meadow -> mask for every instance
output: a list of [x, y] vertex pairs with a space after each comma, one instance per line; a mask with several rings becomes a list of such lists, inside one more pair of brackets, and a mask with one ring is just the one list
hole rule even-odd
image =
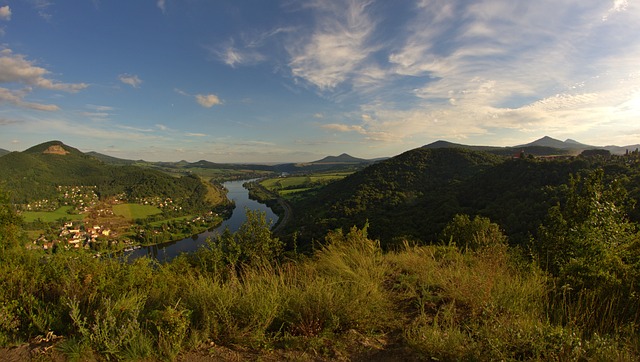
[[272, 192], [276, 192], [281, 196], [285, 198], [299, 192], [307, 191], [324, 186], [325, 185], [334, 181], [341, 180], [353, 172], [333, 172], [331, 173], [320, 173], [305, 175], [281, 177], [264, 179], [260, 183], [261, 186]]
[[77, 214], [73, 214], [67, 213], [74, 208], [71, 206], [63, 206], [54, 211], [26, 211], [21, 214], [23, 217], [25, 222], [29, 223], [39, 220], [43, 222], [54, 222], [62, 219], [75, 220], [82, 220], [85, 215]]
[[155, 206], [138, 204], [127, 203], [123, 204], [113, 205], [113, 210], [114, 214], [124, 217], [129, 220], [142, 219], [152, 215], [160, 214], [161, 210]]

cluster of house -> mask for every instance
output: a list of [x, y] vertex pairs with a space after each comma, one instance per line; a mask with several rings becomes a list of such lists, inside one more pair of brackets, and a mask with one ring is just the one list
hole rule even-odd
[[154, 197], [136, 198], [132, 201], [139, 204], [155, 206], [159, 208], [172, 211], [180, 210], [183, 208], [177, 204], [173, 199], [168, 197], [164, 198], [157, 196]]
[[95, 191], [97, 187], [95, 186], [58, 186], [57, 189], [61, 197], [61, 203], [64, 205], [72, 205], [80, 212], [85, 212], [98, 203], [99, 198]]
[[22, 207], [19, 206], [22, 210], [27, 211], [52, 211], [58, 208], [58, 200], [43, 199], [28, 203], [25, 205], [21, 205]]
[[46, 250], [52, 249], [57, 244], [64, 247], [65, 249], [86, 247], [87, 249], [92, 242], [96, 242], [97, 238], [102, 236], [105, 237], [113, 236], [113, 233], [110, 229], [103, 226], [97, 225], [87, 229], [71, 222], [66, 222], [61, 228], [57, 238], [49, 241], [46, 236], [42, 235], [32, 243], [37, 247], [41, 247]]

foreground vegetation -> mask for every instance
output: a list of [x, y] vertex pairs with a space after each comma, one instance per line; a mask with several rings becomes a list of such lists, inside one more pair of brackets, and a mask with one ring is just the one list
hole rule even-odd
[[[75, 360], [187, 360], [194, 355], [224, 358], [230, 348], [235, 359], [318, 359], [335, 360], [368, 359], [454, 360], [637, 360], [640, 356], [637, 328], [640, 317], [639, 281], [640, 241], [635, 224], [629, 222], [622, 206], [626, 198], [615, 185], [604, 184], [601, 173], [596, 173], [574, 178], [566, 186], [566, 201], [551, 208], [541, 228], [537, 249], [526, 250], [510, 247], [499, 226], [486, 218], [456, 215], [441, 232], [439, 245], [404, 245], [386, 252], [367, 235], [367, 224], [344, 231], [330, 231], [311, 254], [299, 254], [271, 234], [263, 214], [248, 212], [248, 221], [235, 233], [227, 232], [194, 254], [181, 256], [164, 265], [145, 258], [124, 263], [115, 259], [95, 259], [86, 254], [68, 251], [54, 254], [26, 251], [20, 247], [20, 220], [6, 202], [0, 207], [0, 344], [10, 346], [31, 341], [35, 352]], [[51, 343], [54, 348], [43, 351]]]

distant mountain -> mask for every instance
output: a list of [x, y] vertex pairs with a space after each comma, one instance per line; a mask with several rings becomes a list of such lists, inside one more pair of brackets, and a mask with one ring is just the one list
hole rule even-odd
[[343, 164], [352, 163], [350, 164], [359, 163], [368, 163], [372, 161], [364, 159], [354, 157], [349, 155], [345, 153], [340, 154], [342, 155], [336, 156], [328, 156], [320, 160], [314, 161], [310, 163], [315, 164]]
[[1, 157], [6, 154], [10, 153], [10, 151], [0, 148], [0, 157]]
[[575, 150], [594, 149], [599, 147], [583, 144], [571, 139], [569, 139], [562, 141], [552, 138], [548, 136], [546, 136], [527, 144], [515, 146], [515, 148], [526, 147], [540, 146], [541, 147], [548, 147], [560, 149], [569, 149]]

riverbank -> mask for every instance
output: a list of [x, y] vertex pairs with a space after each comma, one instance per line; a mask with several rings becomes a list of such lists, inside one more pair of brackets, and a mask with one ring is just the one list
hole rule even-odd
[[255, 180], [254, 178], [249, 180], [236, 180], [223, 183], [223, 185], [227, 191], [227, 197], [235, 206], [229, 216], [219, 224], [211, 229], [211, 227], [200, 233], [189, 235], [183, 239], [150, 245], [144, 246], [141, 249], [135, 250], [128, 255], [132, 258], [136, 258], [147, 256], [162, 261], [167, 261], [172, 259], [182, 253], [192, 253], [202, 246], [206, 245], [207, 240], [216, 237], [228, 228], [231, 232], [235, 232], [246, 220], [246, 210], [258, 211], [266, 214], [266, 218], [274, 225], [279, 218], [270, 207], [264, 204], [250, 198], [249, 191], [244, 185], [248, 182]]

